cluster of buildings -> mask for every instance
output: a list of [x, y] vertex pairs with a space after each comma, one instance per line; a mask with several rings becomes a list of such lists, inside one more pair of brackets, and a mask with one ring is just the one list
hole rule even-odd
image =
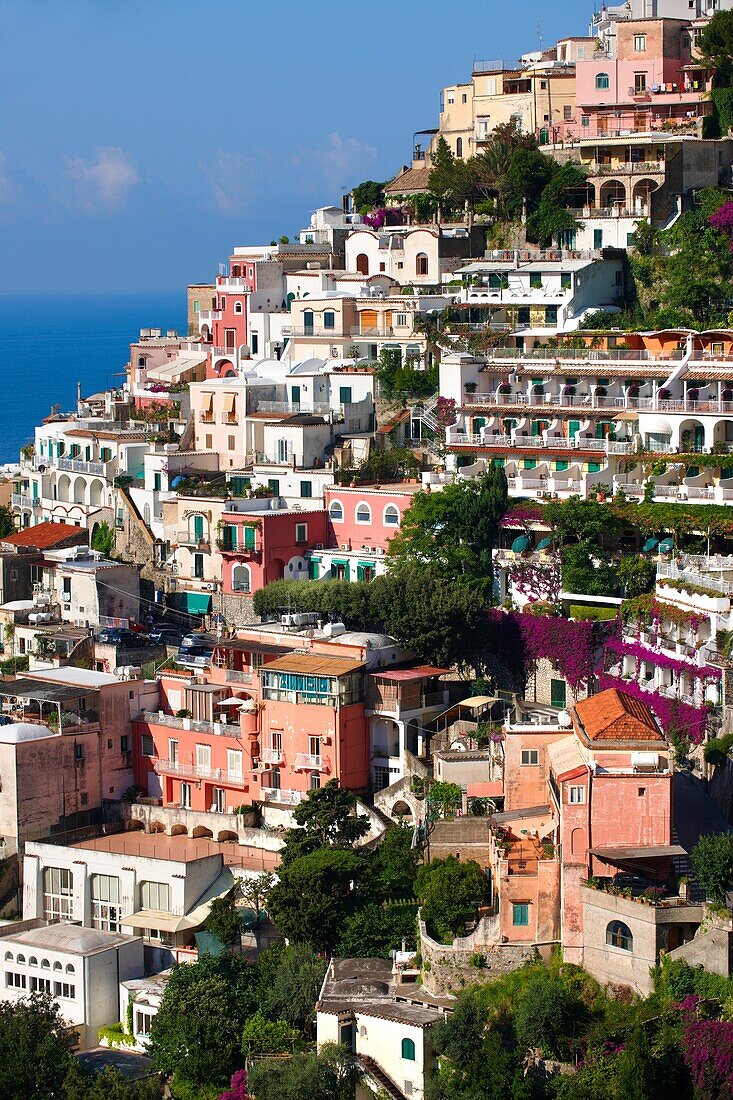
[[[733, 690], [725, 639], [733, 629], [733, 558], [726, 538], [699, 528], [708, 552], [678, 556], [672, 536], [634, 547], [658, 562], [651, 605], [599, 641], [597, 677], [581, 690], [543, 658], [522, 698], [498, 684], [494, 695], [474, 696], [453, 670], [429, 665], [387, 636], [283, 606], [272, 621], [257, 622], [252, 597], [272, 581], [369, 583], [386, 570], [389, 546], [414, 498], [503, 465], [512, 497], [532, 504], [507, 515], [496, 555], [497, 601], [521, 610], [529, 598], [517, 579], [517, 566], [557, 573], [557, 554], [542, 503], [576, 496], [703, 505], [733, 502], [733, 331], [590, 332], [579, 326], [593, 311], [620, 311], [625, 297], [625, 249], [641, 219], [667, 226], [703, 187], [726, 184], [733, 156], [730, 137], [705, 138], [713, 74], [696, 61], [695, 42], [707, 19], [727, 1], [631, 0], [594, 14], [590, 32], [509, 62], [476, 62], [470, 82], [444, 89], [439, 127], [386, 189], [387, 204], [426, 189], [431, 148], [443, 136], [458, 159], [481, 153], [498, 125], [515, 123], [559, 159], [579, 159], [588, 178], [577, 208], [578, 227], [549, 249], [490, 250], [478, 223], [388, 224], [343, 206], [321, 208], [293, 244], [235, 248], [213, 283], [189, 286], [187, 333], [141, 330], [119, 389], [79, 398], [75, 410], [47, 417], [3, 484], [18, 530], [0, 539], [0, 613], [5, 678], [0, 689], [0, 915], [22, 919], [0, 926], [4, 998], [51, 991], [85, 1047], [119, 1019], [142, 1051], [172, 963], [196, 959], [212, 901], [236, 894], [243, 879], [278, 867], [282, 830], [303, 798], [333, 778], [356, 793], [375, 841], [389, 820], [406, 822], [426, 836], [429, 854], [476, 858], [487, 874], [487, 901], [475, 932], [449, 946], [436, 944], [422, 927], [422, 957], [433, 961], [429, 981], [406, 950], [393, 960], [332, 960], [318, 1004], [318, 1039], [347, 1042], [376, 1086], [395, 1096], [421, 1096], [433, 1066], [431, 1028], [452, 1005], [442, 972], [480, 954], [502, 969], [556, 945], [600, 979], [645, 993], [661, 951], [708, 963], [704, 901], [682, 880], [697, 833], [728, 826], [692, 781], [675, 771], [669, 708], [700, 741], [729, 727]], [[383, 364], [438, 380], [435, 394], [420, 400], [382, 392]], [[432, 779], [459, 787], [463, 804], [455, 819], [435, 818], [427, 797]], [[595, 603], [558, 585], [553, 599], [566, 610]], [[466, 351], [465, 337], [477, 331], [495, 337], [481, 355]], [[389, 454], [415, 456], [405, 477]], [[595, 600], [612, 613], [621, 599]], [[368, 472], [390, 468], [387, 482]]]

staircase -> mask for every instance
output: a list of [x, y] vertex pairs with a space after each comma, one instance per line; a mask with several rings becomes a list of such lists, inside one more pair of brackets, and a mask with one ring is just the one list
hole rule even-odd
[[394, 1082], [391, 1078], [387, 1076], [375, 1061], [371, 1057], [359, 1055], [358, 1062], [363, 1071], [393, 1100], [407, 1100], [405, 1095]]
[[432, 433], [436, 434], [440, 431], [438, 420], [435, 412], [440, 394], [436, 394], [431, 398], [412, 407], [410, 411], [412, 420], [417, 420], [421, 425], [425, 427]]
[[[677, 877], [684, 876], [688, 878], [687, 894], [688, 900], [694, 904], [701, 904], [706, 901], [706, 897], [705, 893], [700, 886], [694, 874], [689, 854], [685, 853], [684, 855], [673, 857], [672, 864], [673, 872]], [[672, 833], [672, 844], [679, 844], [679, 838], [676, 830], [673, 826]]]

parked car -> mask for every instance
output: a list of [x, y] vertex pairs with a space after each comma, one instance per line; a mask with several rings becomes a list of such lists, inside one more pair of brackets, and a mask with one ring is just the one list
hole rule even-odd
[[148, 635], [141, 634], [125, 628], [113, 627], [102, 629], [97, 636], [97, 640], [102, 643], [111, 644], [122, 647], [133, 648], [142, 648], [151, 645]]
[[208, 645], [213, 651], [213, 647], [217, 644], [217, 640], [215, 636], [209, 634], [198, 632], [189, 632], [182, 637], [180, 642], [181, 646], [200, 645]]
[[194, 644], [188, 645], [182, 644], [179, 648], [176, 658], [176, 663], [188, 668], [195, 668], [210, 667], [213, 650], [213, 645], [206, 643], [201, 644]]

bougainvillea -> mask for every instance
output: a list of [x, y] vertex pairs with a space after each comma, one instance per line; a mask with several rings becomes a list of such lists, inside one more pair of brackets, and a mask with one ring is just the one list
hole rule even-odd
[[531, 559], [523, 559], [514, 563], [509, 572], [509, 581], [514, 590], [530, 602], [543, 601], [553, 604], [557, 602], [562, 586], [562, 574], [559, 560], [554, 558], [546, 562], [538, 562]]
[[607, 648], [622, 656], [633, 656], [637, 663], [637, 670], [640, 661], [646, 661], [658, 667], [670, 669], [679, 675], [686, 673], [699, 680], [720, 679], [722, 675], [722, 670], [711, 666], [700, 666], [691, 661], [672, 657], [639, 642], [622, 639], [608, 639]]
[[710, 1020], [700, 1020], [688, 1024], [683, 1034], [681, 1045], [685, 1062], [690, 1071], [694, 1085], [702, 1095], [720, 1100], [728, 1100], [733, 1097], [733, 1023]]
[[693, 706], [676, 699], [653, 692], [644, 691], [634, 680], [623, 680], [606, 673], [599, 673], [597, 680], [599, 691], [615, 688], [644, 702], [650, 707], [656, 716], [665, 735], [683, 729], [690, 742], [696, 745], [704, 742], [708, 721], [708, 713], [706, 708]]
[[525, 614], [513, 612], [504, 612], [494, 609], [488, 613], [504, 644], [509, 642], [513, 635], [520, 652], [518, 656], [526, 675], [530, 674], [538, 660], [545, 659], [564, 677], [574, 693], [588, 685], [597, 665], [599, 649], [607, 638], [615, 635], [620, 626], [618, 620], [602, 623], [570, 620], [559, 616]]
[[232, 1075], [230, 1083], [230, 1089], [221, 1094], [217, 1100], [250, 1100], [250, 1094], [247, 1087], [247, 1072], [243, 1069], [237, 1071]]
[[525, 502], [520, 504], [511, 506], [502, 519], [500, 526], [510, 528], [521, 528], [528, 523], [542, 520], [542, 505]]
[[380, 208], [369, 214], [363, 215], [363, 223], [373, 229], [378, 231], [385, 225], [397, 226], [404, 224], [404, 210], [400, 207], [391, 207], [387, 208]]
[[436, 418], [440, 427], [444, 429], [453, 425], [457, 421], [456, 404], [454, 399], [450, 398], [438, 397], [436, 404]]
[[733, 203], [729, 199], [717, 210], [712, 213], [708, 219], [711, 226], [728, 236], [730, 240], [730, 248], [733, 253]]

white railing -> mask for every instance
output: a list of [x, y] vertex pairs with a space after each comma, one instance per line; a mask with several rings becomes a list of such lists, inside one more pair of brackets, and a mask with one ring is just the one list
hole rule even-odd
[[264, 801], [287, 806], [294, 806], [299, 804], [303, 798], [302, 792], [291, 789], [272, 788], [262, 787], [262, 796]]
[[287, 414], [310, 413], [320, 415], [326, 415], [331, 412], [338, 413], [344, 408], [340, 405], [333, 407], [327, 403], [305, 401], [301, 402], [258, 401], [256, 408], [258, 412], [281, 414]]
[[182, 778], [199, 779], [209, 779], [239, 786], [244, 785], [245, 781], [241, 772], [234, 772], [222, 769], [182, 763], [165, 759], [159, 758], [153, 763], [157, 774], [173, 774]]
[[105, 476], [109, 463], [101, 462], [95, 462], [62, 457], [56, 460], [56, 465], [59, 470], [98, 476]]
[[322, 757], [318, 755], [303, 753], [298, 753], [295, 755], [294, 766], [296, 770], [320, 770], [322, 767]]
[[685, 582], [706, 588], [725, 596], [729, 596], [733, 591], [733, 580], [715, 577], [710, 573], [699, 571], [685, 567], [681, 569], [673, 562], [660, 562], [657, 566], [657, 581], [662, 583], [665, 578], [676, 581]]
[[282, 751], [272, 748], [264, 748], [261, 752], [261, 759], [264, 764], [282, 764], [284, 761], [284, 755]]
[[13, 507], [29, 508], [30, 509], [40, 505], [41, 501], [25, 494], [12, 494], [11, 502]]
[[253, 682], [253, 678], [252, 673], [229, 669], [227, 669], [225, 678], [227, 682], [235, 683], [250, 684]]

